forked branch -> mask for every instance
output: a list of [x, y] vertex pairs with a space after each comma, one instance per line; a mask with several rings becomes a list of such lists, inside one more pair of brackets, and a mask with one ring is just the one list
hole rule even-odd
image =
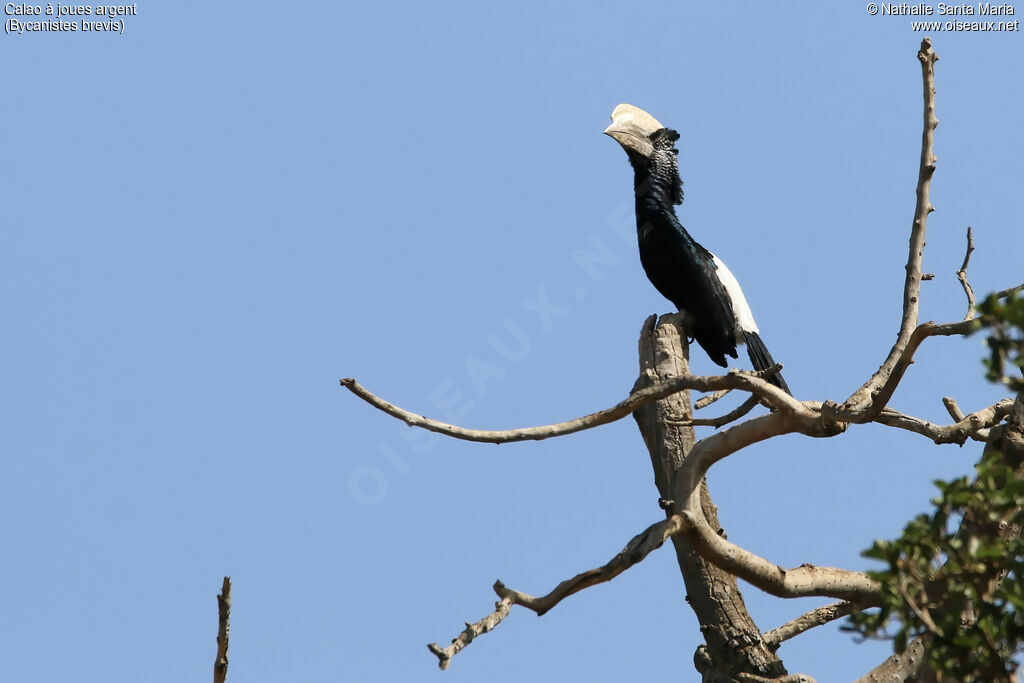
[[911, 416], [906, 415], [890, 408], [884, 409], [874, 420], [878, 423], [914, 432], [930, 438], [937, 444], [955, 443], [962, 446], [968, 438], [983, 442], [987, 440], [986, 430], [1002, 422], [1012, 409], [1013, 400], [1008, 398], [967, 416], [963, 416], [954, 424], [942, 426]]

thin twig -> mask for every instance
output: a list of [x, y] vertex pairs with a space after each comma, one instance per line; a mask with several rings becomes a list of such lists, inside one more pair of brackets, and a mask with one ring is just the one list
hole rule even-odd
[[[695, 403], [695, 410], [699, 410], [709, 406], [731, 393], [732, 389], [725, 389], [708, 394], [698, 399]], [[768, 379], [777, 374], [781, 371], [782, 365], [777, 363], [773, 366], [757, 373], [763, 379]], [[700, 423], [694, 422], [695, 427]], [[709, 426], [717, 426], [710, 423]]]
[[475, 623], [466, 622], [466, 627], [452, 642], [448, 647], [442, 648], [435, 643], [428, 644], [428, 649], [438, 657], [440, 670], [446, 670], [452, 658], [478, 636], [488, 632], [494, 628], [508, 616], [513, 601], [511, 597], [505, 597], [495, 603], [495, 610], [491, 613]]
[[610, 581], [631, 567], [642, 561], [653, 551], [661, 547], [668, 538], [682, 530], [683, 520], [679, 515], [674, 515], [664, 520], [654, 524], [636, 536], [614, 557], [608, 562], [600, 567], [588, 570], [562, 582], [546, 595], [537, 597], [507, 588], [499, 581], [494, 585], [495, 592], [501, 597], [511, 596], [514, 603], [534, 611], [539, 617], [549, 611], [564, 599], [591, 586]]
[[506, 443], [530, 440], [538, 440], [565, 435], [613, 422], [628, 415], [641, 406], [686, 389], [711, 391], [728, 388], [747, 391], [763, 399], [773, 408], [807, 415], [809, 410], [791, 396], [763, 379], [762, 376], [778, 372], [782, 365], [777, 364], [771, 368], [753, 372], [733, 370], [723, 376], [683, 376], [637, 391], [613, 407], [565, 422], [542, 426], [505, 430], [474, 430], [452, 425], [409, 412], [374, 395], [352, 378], [340, 379], [341, 384], [357, 396], [378, 409], [403, 421], [407, 424], [463, 440], [492, 443]]
[[716, 402], [731, 392], [731, 390], [727, 389], [725, 390], [721, 390], [700, 398], [695, 403], [695, 409], [698, 410], [702, 409]]
[[942, 634], [934, 622], [929, 613], [927, 607], [920, 608], [909, 594], [906, 588], [905, 581], [902, 580], [897, 583], [898, 590], [907, 604], [915, 614], [926, 626], [931, 633], [941, 636]]
[[682, 518], [676, 514], [667, 519], [652, 525], [629, 541], [623, 549], [605, 565], [579, 574], [572, 578], [562, 582], [546, 595], [537, 597], [508, 588], [499, 580], [493, 587], [500, 600], [496, 602], [494, 611], [476, 623], [467, 623], [465, 629], [444, 649], [433, 642], [427, 648], [438, 657], [441, 670], [447, 669], [452, 657], [468, 645], [476, 637], [493, 629], [507, 616], [512, 605], [519, 605], [533, 611], [540, 617], [567, 597], [592, 586], [609, 581], [644, 559], [653, 551], [662, 546], [666, 540], [682, 529]]
[[748, 413], [761, 402], [756, 396], [749, 396], [746, 401], [731, 411], [725, 414], [715, 418], [694, 418], [684, 421], [679, 421], [678, 424], [688, 424], [692, 426], [710, 426], [717, 429], [742, 417]]
[[217, 639], [217, 653], [214, 670], [214, 683], [225, 683], [228, 666], [228, 652], [230, 625], [231, 593], [231, 582], [230, 577], [224, 576], [221, 593], [217, 597], [218, 603], [219, 623]]
[[974, 317], [975, 311], [975, 297], [973, 289], [968, 280], [967, 271], [971, 255], [975, 249], [973, 241], [973, 234], [972, 227], [968, 225], [967, 232], [967, 246], [964, 260], [960, 268], [956, 273], [957, 277], [963, 288], [968, 301], [967, 309], [964, 320], [969, 320]]
[[[931, 45], [930, 39], [926, 37], [922, 41], [918, 54], [922, 69], [924, 101], [923, 128], [919, 172], [916, 194], [916, 204], [912, 226], [903, 297], [903, 312], [897, 340], [883, 363], [873, 376], [845, 402], [839, 413], [851, 416], [858, 416], [879, 403], [876, 391], [886, 383], [910, 341], [918, 322], [921, 270], [927, 218], [934, 209], [930, 201], [930, 183], [935, 170], [936, 158], [933, 151], [934, 133], [938, 123], [935, 113], [935, 63], [938, 59]], [[883, 401], [877, 410], [885, 406]], [[870, 415], [864, 422], [874, 418]]]
[[964, 418], [965, 416], [955, 400], [951, 397], [943, 397], [942, 402], [951, 418], [958, 422]]
[[764, 640], [771, 647], [777, 648], [783, 642], [811, 629], [847, 615], [853, 611], [853, 604], [848, 602], [838, 602], [832, 604], [816, 608], [795, 619], [764, 634]]
[[1005, 298], [1011, 295], [1019, 292], [1024, 289], [1024, 284], [1021, 284], [1014, 287], [1008, 288], [994, 293], [995, 298], [1000, 299]]

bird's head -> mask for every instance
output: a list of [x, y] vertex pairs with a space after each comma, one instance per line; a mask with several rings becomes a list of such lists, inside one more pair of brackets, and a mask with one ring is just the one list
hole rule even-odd
[[678, 151], [673, 144], [681, 137], [678, 132], [664, 126], [648, 112], [632, 105], [623, 103], [616, 106], [611, 115], [612, 123], [603, 132], [613, 138], [623, 147], [635, 169], [669, 183], [673, 202], [677, 204], [682, 203], [682, 186], [678, 171], [677, 159]]
[[612, 123], [603, 132], [617, 141], [628, 153], [647, 158], [652, 156], [655, 150], [653, 136], [658, 130], [667, 130], [660, 122], [647, 112], [630, 104], [622, 103], [615, 107], [611, 115]]

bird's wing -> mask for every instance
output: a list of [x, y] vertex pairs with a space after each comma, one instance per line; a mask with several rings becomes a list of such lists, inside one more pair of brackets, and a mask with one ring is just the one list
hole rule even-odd
[[712, 260], [716, 268], [719, 281], [730, 299], [736, 323], [740, 332], [759, 332], [750, 307], [736, 278], [721, 259], [711, 253]]

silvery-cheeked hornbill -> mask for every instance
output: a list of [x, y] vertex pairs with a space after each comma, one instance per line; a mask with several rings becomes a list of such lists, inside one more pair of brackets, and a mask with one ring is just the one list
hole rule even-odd
[[[633, 167], [639, 250], [642, 265], [651, 283], [681, 311], [688, 313], [693, 319], [692, 335], [713, 361], [723, 367], [727, 366], [725, 355], [737, 358], [737, 344], [746, 343], [754, 369], [763, 370], [776, 364], [760, 337], [758, 328], [738, 282], [723, 262], [694, 240], [676, 217], [674, 206], [683, 202], [683, 191], [677, 163], [678, 150], [673, 145], [680, 136], [676, 131], [665, 127], [646, 111], [628, 104], [619, 104], [612, 113], [612, 124], [603, 132], [613, 138], [624, 148]], [[777, 373], [768, 380], [788, 393], [789, 389], [781, 375]]]

